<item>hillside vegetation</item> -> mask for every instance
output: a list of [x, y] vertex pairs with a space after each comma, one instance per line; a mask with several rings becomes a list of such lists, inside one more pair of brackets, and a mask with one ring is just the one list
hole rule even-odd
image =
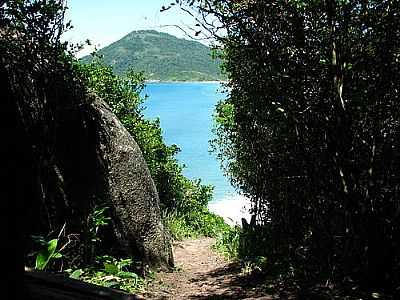
[[[133, 31], [121, 39], [99, 50], [98, 54], [102, 56], [106, 64], [111, 65], [117, 74], [124, 74], [130, 67], [137, 71], [144, 71], [146, 79], [165, 81], [198, 81], [221, 80], [222, 76], [219, 67], [219, 61], [212, 58], [210, 48], [198, 42], [183, 39], [179, 39], [172, 35], [151, 30]], [[81, 60], [86, 63], [92, 60], [92, 56], [86, 56]]]

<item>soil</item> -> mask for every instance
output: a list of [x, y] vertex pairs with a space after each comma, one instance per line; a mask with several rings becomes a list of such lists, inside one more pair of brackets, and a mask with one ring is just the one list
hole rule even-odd
[[213, 239], [207, 238], [201, 238], [174, 243], [174, 255], [176, 268], [173, 272], [165, 273], [156, 273], [154, 281], [148, 286], [146, 294], [141, 295], [146, 299], [281, 299], [277, 294], [266, 294], [254, 278], [245, 274], [240, 264], [229, 262], [212, 250]]

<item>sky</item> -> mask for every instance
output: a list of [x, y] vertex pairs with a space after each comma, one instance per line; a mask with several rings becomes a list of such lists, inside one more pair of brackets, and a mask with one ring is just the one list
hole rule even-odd
[[[71, 21], [74, 28], [64, 34], [63, 39], [73, 43], [84, 42], [87, 38], [99, 49], [119, 39], [134, 30], [138, 30], [151, 29], [166, 32], [182, 38], [188, 38], [180, 29], [169, 25], [178, 25], [184, 28], [194, 24], [192, 17], [181, 11], [177, 7], [161, 13], [160, 10], [163, 5], [167, 6], [172, 0], [67, 0], [68, 9], [66, 15], [66, 21]], [[80, 57], [93, 51], [93, 47], [87, 47], [76, 56]]]

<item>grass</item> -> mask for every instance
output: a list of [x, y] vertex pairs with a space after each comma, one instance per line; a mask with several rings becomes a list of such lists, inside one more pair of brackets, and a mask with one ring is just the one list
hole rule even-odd
[[221, 231], [216, 237], [216, 241], [214, 247], [214, 249], [225, 257], [230, 260], [235, 260], [239, 258], [239, 252], [240, 240], [242, 229], [238, 226], [230, 227], [225, 230]]
[[181, 214], [174, 212], [164, 214], [164, 222], [174, 240], [182, 240], [188, 238], [196, 238], [201, 236], [218, 238], [217, 237], [231, 228], [223, 219], [223, 218], [210, 212], [207, 208], [200, 208], [202, 209], [194, 210], [185, 214]]
[[186, 221], [184, 216], [179, 216], [178, 214], [174, 213], [169, 213], [164, 216], [164, 223], [168, 229], [171, 236], [174, 240], [183, 240], [189, 238], [195, 238], [199, 236], [200, 235], [198, 231], [197, 231]]

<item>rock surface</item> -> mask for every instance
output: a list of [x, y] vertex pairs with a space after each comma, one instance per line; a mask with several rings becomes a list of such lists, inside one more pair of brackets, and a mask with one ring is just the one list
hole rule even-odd
[[127, 253], [134, 256], [138, 252], [145, 263], [152, 267], [160, 267], [164, 269], [173, 266], [173, 259], [170, 241], [165, 232], [161, 219], [158, 194], [146, 163], [139, 147], [133, 138], [123, 126], [104, 101], [95, 98], [90, 107], [98, 135], [96, 148], [99, 159], [102, 160], [104, 178], [100, 179], [105, 185], [102, 190], [103, 195], [97, 195], [106, 200], [112, 209], [113, 217], [113, 229], [118, 242]]

